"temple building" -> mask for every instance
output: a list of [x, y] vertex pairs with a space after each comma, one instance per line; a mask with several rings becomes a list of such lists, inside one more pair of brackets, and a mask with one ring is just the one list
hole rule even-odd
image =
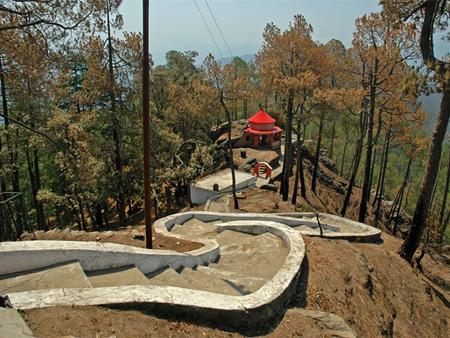
[[242, 144], [249, 147], [262, 148], [279, 148], [281, 144], [282, 129], [274, 125], [276, 120], [267, 113], [262, 109], [254, 115], [248, 119], [249, 125], [244, 131], [242, 138]]

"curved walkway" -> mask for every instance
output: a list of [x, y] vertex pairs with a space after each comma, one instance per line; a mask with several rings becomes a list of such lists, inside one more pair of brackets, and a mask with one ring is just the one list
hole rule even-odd
[[[133, 248], [121, 245], [89, 242], [40, 241], [0, 243], [0, 274], [17, 273], [58, 263], [77, 261], [86, 273], [93, 287], [58, 288], [7, 293], [16, 309], [25, 309], [53, 306], [86, 305], [134, 305], [138, 304], [157, 307], [159, 311], [194, 313], [238, 326], [257, 326], [279, 312], [290, 299], [298, 280], [305, 249], [301, 234], [313, 236], [321, 235], [314, 214], [300, 213], [279, 215], [267, 214], [229, 214], [193, 211], [169, 216], [154, 222], [155, 231], [171, 237], [195, 239], [205, 245], [201, 248], [187, 253]], [[379, 230], [360, 223], [325, 214], [319, 214], [324, 237], [364, 240], [377, 240], [380, 235]], [[131, 265], [140, 271], [126, 270], [147, 274], [148, 279], [142, 278], [132, 285], [102, 286], [99, 270], [116, 268]], [[194, 283], [201, 276], [205, 277], [205, 283]], [[0, 294], [2, 280], [5, 276], [0, 276]]]

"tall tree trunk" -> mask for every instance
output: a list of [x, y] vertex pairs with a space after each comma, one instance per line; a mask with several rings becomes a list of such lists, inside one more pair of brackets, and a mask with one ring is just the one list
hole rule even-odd
[[[384, 164], [386, 152], [387, 138], [388, 135], [386, 134], [384, 143], [383, 144], [382, 155], [380, 161], [379, 171], [377, 185], [377, 189], [376, 187], [374, 202], [373, 200], [372, 206], [375, 206], [380, 195], [381, 182], [383, 174]], [[373, 166], [374, 168], [375, 166], [375, 161]]]
[[36, 213], [36, 222], [39, 230], [46, 230], [45, 218], [43, 213], [42, 204], [38, 201], [37, 196], [39, 189], [36, 174], [34, 167], [34, 161], [32, 161], [29, 148], [26, 146], [25, 153], [26, 157], [29, 176], [33, 203]]
[[411, 186], [408, 181], [407, 186], [405, 189], [406, 190], [405, 203], [405, 209], [408, 205], [409, 199], [409, 195], [411, 188]]
[[103, 216], [102, 204], [100, 203], [96, 203], [95, 208], [95, 226], [98, 230], [102, 230], [103, 228], [104, 223]]
[[435, 181], [431, 196], [430, 203], [430, 208], [429, 208], [431, 212], [430, 215], [431, 216], [435, 210], [435, 202], [434, 204], [437, 189], [439, 182], [440, 174], [443, 169], [444, 165], [444, 164], [441, 160], [439, 167], [436, 177], [436, 181]]
[[300, 144], [300, 155], [299, 170], [300, 178], [301, 190], [300, 188], [301, 196], [305, 199], [307, 199], [306, 192], [306, 182], [304, 174], [303, 163], [303, 159], [302, 146]]
[[395, 212], [396, 217], [395, 217], [394, 221], [393, 230], [393, 235], [395, 236], [397, 231], [397, 227], [400, 217], [401, 213], [401, 209], [403, 202], [405, 187], [402, 188], [399, 198], [397, 209]]
[[123, 168], [121, 156], [121, 140], [119, 124], [116, 107], [115, 84], [115, 80], [113, 62], [113, 50], [111, 36], [110, 11], [110, 0], [107, 0], [107, 24], [108, 46], [109, 86], [109, 92], [111, 104], [112, 120], [112, 136], [114, 144], [114, 162], [116, 178], [117, 178], [118, 192], [116, 198], [116, 206], [119, 218], [119, 223], [121, 227], [126, 226], [125, 201], [125, 197], [123, 179]]
[[[370, 177], [370, 182], [369, 186], [372, 187], [373, 178], [375, 169], [375, 165], [377, 156], [377, 149], [381, 132], [382, 126], [382, 111], [380, 108], [378, 116], [378, 125], [376, 135], [375, 134], [373, 145], [374, 143], [374, 149], [373, 153], [372, 166]], [[370, 202], [371, 194], [369, 191], [369, 195], [368, 202]], [[379, 175], [377, 185], [377, 187], [380, 180], [380, 176]], [[375, 204], [375, 202], [377, 194], [375, 194], [375, 198], [373, 203]], [[384, 155], [384, 152], [382, 152], [382, 159]]]
[[449, 160], [447, 168], [447, 175], [443, 193], [443, 197], [439, 215], [439, 219], [438, 223], [441, 231], [439, 232], [443, 235], [445, 231], [446, 226], [443, 222], [446, 208], [447, 208], [447, 202], [450, 186], [450, 150], [449, 152]]
[[[394, 218], [397, 208], [399, 211], [398, 207], [399, 203], [401, 206], [401, 201], [403, 200], [404, 192], [407, 188], [408, 187], [408, 183], [410, 180], [410, 175], [412, 163], [412, 156], [408, 159], [408, 163], [404, 179], [397, 193], [393, 203], [389, 212], [389, 223], [391, 223]], [[405, 205], [407, 205], [408, 201], [408, 196], [410, 189], [409, 187], [408, 189], [405, 198]]]
[[297, 142], [296, 165], [296, 169], [295, 178], [294, 189], [291, 202], [295, 205], [297, 200], [299, 180], [300, 178], [301, 190], [301, 196], [306, 200], [306, 190], [304, 174], [303, 169], [303, 165], [302, 160], [303, 162], [302, 150], [301, 127], [301, 122], [300, 117], [297, 121]]
[[285, 148], [283, 162], [284, 160], [282, 175], [280, 192], [282, 196], [283, 201], [287, 201], [289, 192], [289, 178], [292, 171], [292, 123], [293, 105], [294, 95], [292, 90], [290, 90], [288, 98], [286, 114], [286, 126], [285, 131], [286, 135], [285, 140]]
[[[411, 170], [412, 162], [412, 157], [410, 157], [408, 161], [408, 163], [404, 179], [399, 189], [395, 198], [392, 206], [390, 210], [388, 219], [389, 225], [394, 219], [394, 223], [392, 233], [395, 237], [397, 230], [397, 226], [401, 208], [403, 201], [404, 192], [408, 183], [409, 178]], [[408, 192], [409, 194], [409, 189]]]
[[384, 153], [382, 158], [381, 169], [382, 167], [381, 174], [379, 180], [380, 184], [379, 185], [379, 190], [376, 195], [375, 200], [377, 203], [375, 218], [376, 225], [380, 219], [381, 204], [383, 199], [384, 192], [384, 188], [385, 176], [388, 160], [389, 149], [390, 145], [390, 129], [389, 129], [386, 135], [385, 147]]
[[313, 172], [311, 185], [311, 189], [315, 194], [316, 192], [317, 180], [319, 167], [320, 159], [320, 152], [321, 146], [322, 136], [324, 121], [324, 116], [325, 114], [323, 109], [320, 115], [319, 130], [317, 144], [315, 154]]
[[400, 199], [400, 195], [402, 194], [403, 186], [403, 184], [402, 184], [399, 189], [396, 195], [392, 205], [390, 209], [388, 218], [389, 220], [389, 225], [392, 221], [395, 213], [396, 208], [397, 210], [397, 205]]
[[232, 122], [231, 119], [231, 114], [226, 105], [224, 101], [223, 95], [221, 95], [220, 100], [220, 102], [226, 114], [226, 116], [228, 123], [228, 139], [229, 161], [229, 166], [231, 171], [232, 179], [232, 192], [234, 205], [234, 209], [238, 210], [239, 209], [239, 205], [236, 190], [236, 181], [234, 164], [232, 140], [231, 135]]
[[345, 217], [349, 202], [352, 194], [352, 190], [356, 181], [356, 178], [361, 158], [365, 132], [366, 126], [364, 113], [362, 112], [360, 116], [360, 133], [358, 142], [356, 146], [356, 150], [355, 154], [354, 163], [351, 176], [349, 182], [347, 190], [341, 211], [341, 216]]
[[355, 144], [353, 153], [354, 153], [351, 164], [348, 170], [347, 174], [345, 178], [348, 180], [350, 180], [350, 177], [353, 171], [354, 166], [356, 161], [356, 155], [358, 147], [358, 143], [356, 144]]
[[86, 220], [84, 207], [83, 202], [78, 193], [79, 192], [75, 192], [74, 194], [77, 204], [78, 215], [79, 221], [79, 230], [81, 230], [85, 231], [87, 228], [88, 224]]
[[[34, 171], [35, 173], [36, 187], [38, 193], [41, 188], [41, 178], [39, 164], [39, 157], [37, 149], [34, 149], [33, 151]], [[38, 224], [43, 227], [43, 230], [47, 231], [48, 227], [44, 211], [44, 206], [42, 202], [43, 201], [37, 200], [37, 208], [38, 220], [39, 218]]]
[[331, 137], [329, 151], [329, 157], [332, 161], [333, 160], [334, 142], [336, 130], [337, 116], [338, 115], [335, 115], [333, 121]]
[[364, 179], [359, 212], [358, 221], [364, 223], [365, 219], [367, 212], [367, 207], [368, 201], [370, 194], [370, 181], [372, 153], [373, 147], [373, 138], [374, 116], [375, 112], [376, 96], [377, 78], [376, 74], [378, 73], [378, 61], [376, 58], [375, 62], [374, 69], [371, 71], [369, 88], [370, 92], [369, 105], [368, 128], [367, 133], [367, 140], [366, 157], [364, 175]]
[[446, 230], [450, 223], [450, 209], [447, 213], [447, 215], [443, 223], [443, 231], [441, 233], [442, 237], [441, 237], [440, 241], [442, 241], [442, 239], [446, 231]]
[[248, 115], [248, 99], [246, 96], [243, 100], [243, 109], [244, 119], [247, 119]]
[[435, 72], [437, 78], [442, 85], [443, 94], [442, 96], [440, 110], [432, 136], [423, 178], [421, 184], [411, 227], [407, 237], [399, 251], [399, 255], [411, 263], [415, 252], [419, 245], [426, 226], [432, 190], [435, 183], [441, 155], [442, 147], [450, 115], [450, 89], [448, 81], [448, 64], [435, 58], [434, 51], [433, 37], [434, 33], [434, 24], [440, 9], [439, 6], [441, 2], [428, 0], [422, 4], [422, 12], [424, 15], [420, 35], [420, 48], [424, 64], [431, 70]]
[[342, 177], [343, 175], [344, 165], [346, 158], [346, 151], [348, 143], [348, 140], [349, 128], [345, 128], [346, 130], [346, 132], [344, 146], [342, 160], [340, 171], [340, 176]]
[[299, 180], [300, 168], [300, 162], [301, 158], [300, 153], [301, 149], [300, 148], [299, 143], [297, 143], [296, 163], [296, 167], [294, 183], [293, 192], [291, 202], [294, 206], [295, 205], [297, 201], [298, 189]]
[[403, 204], [403, 200], [405, 193], [404, 194], [409, 177], [411, 168], [412, 160], [410, 157], [408, 164], [404, 180], [397, 194], [389, 214], [389, 225], [393, 219], [394, 223], [392, 230], [392, 234], [395, 236], [397, 232], [397, 227], [399, 220], [401, 212], [401, 208]]
[[370, 203], [371, 198], [372, 194], [372, 185], [375, 168], [375, 164], [377, 159], [377, 149], [376, 144], [374, 144], [373, 151], [372, 159], [371, 161], [372, 165], [370, 173], [369, 184], [370, 189], [367, 200], [367, 203]]
[[422, 180], [416, 205], [411, 227], [407, 237], [400, 249], [399, 255], [411, 263], [414, 254], [420, 243], [425, 228], [429, 210], [432, 192], [437, 176], [443, 143], [450, 115], [450, 89], [448, 86], [443, 92], [438, 118], [435, 127], [433, 131], [425, 168], [425, 173]]

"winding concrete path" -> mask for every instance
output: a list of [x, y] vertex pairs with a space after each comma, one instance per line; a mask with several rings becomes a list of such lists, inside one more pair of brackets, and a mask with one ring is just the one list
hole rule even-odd
[[[40, 241], [0, 243], [0, 260], [4, 263], [0, 267], [0, 292], [7, 291], [14, 308], [23, 309], [53, 306], [84, 305], [137, 305], [156, 306], [158, 310], [199, 315], [237, 326], [257, 326], [267, 320], [280, 311], [290, 299], [298, 281], [305, 250], [302, 235], [319, 236], [320, 232], [314, 214], [298, 213], [278, 215], [270, 214], [230, 214], [192, 211], [168, 216], [157, 221], [154, 226], [156, 231], [166, 236], [195, 240], [204, 244], [202, 248], [186, 253], [157, 250], [148, 250], [113, 244], [89, 242]], [[379, 239], [380, 231], [366, 225], [331, 215], [319, 214], [324, 237], [371, 241]], [[79, 275], [72, 279], [73, 285], [58, 284], [62, 270]], [[55, 280], [55, 285], [35, 283], [36, 277], [40, 280]]]

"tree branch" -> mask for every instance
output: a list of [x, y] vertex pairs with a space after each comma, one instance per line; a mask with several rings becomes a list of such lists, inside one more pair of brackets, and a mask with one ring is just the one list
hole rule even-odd
[[55, 145], [58, 146], [58, 143], [49, 136], [44, 133], [37, 130], [31, 127], [26, 124], [12, 118], [8, 116], [6, 116], [2, 113], [0, 113], [0, 116], [16, 124], [43, 137], [50, 141]]
[[42, 18], [29, 22], [16, 25], [13, 25], [0, 27], [0, 31], [4, 31], [17, 29], [21, 29], [25, 28], [39, 25], [43, 24], [46, 25], [55, 26], [63, 29], [64, 30], [71, 30], [76, 28], [77, 27], [91, 15], [92, 11], [88, 11], [90, 12], [88, 13], [77, 22], [71, 26], [67, 26], [60, 23], [47, 20]]

